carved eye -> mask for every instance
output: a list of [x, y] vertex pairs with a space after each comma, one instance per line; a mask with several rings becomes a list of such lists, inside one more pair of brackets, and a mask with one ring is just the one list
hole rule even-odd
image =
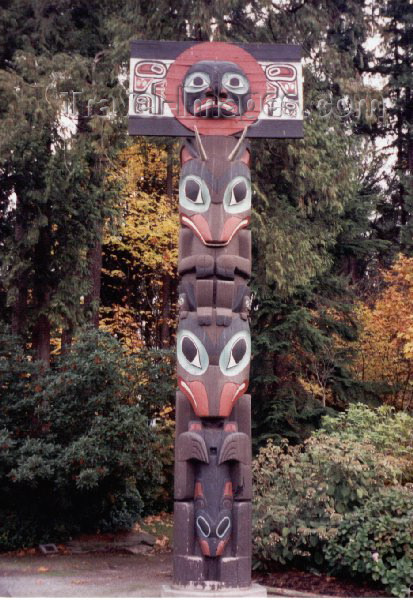
[[178, 332], [177, 351], [177, 358], [180, 365], [188, 372], [193, 375], [202, 375], [207, 369], [209, 364], [209, 360], [207, 352], [204, 346], [197, 336], [188, 330], [182, 330]]
[[216, 529], [216, 534], [218, 538], [223, 538], [228, 531], [230, 527], [231, 523], [229, 517], [225, 516], [219, 523]]
[[246, 368], [250, 361], [251, 346], [250, 335], [245, 330], [234, 335], [225, 346], [220, 355], [219, 364], [221, 371], [224, 375], [231, 376], [239, 374]]
[[211, 529], [209, 524], [203, 516], [198, 516], [196, 520], [196, 524], [201, 534], [205, 537], [209, 537], [211, 532]]
[[205, 183], [200, 177], [193, 175], [189, 175], [181, 178], [179, 189], [179, 198], [180, 204], [184, 209], [195, 212], [204, 212], [208, 210], [210, 203], [210, 196], [208, 188]]
[[201, 369], [200, 355], [199, 351], [197, 347], [191, 338], [184, 336], [182, 340], [182, 351], [185, 357], [189, 363], [200, 369]]
[[249, 83], [247, 78], [239, 73], [228, 72], [223, 74], [222, 81], [222, 85], [229, 91], [238, 94], [246, 94], [249, 90]]
[[232, 192], [230, 201], [229, 205], [232, 206], [238, 203], [243, 201], [246, 198], [248, 190], [247, 189], [247, 185], [245, 181], [241, 181], [237, 183], [232, 187]]
[[196, 204], [203, 204], [202, 194], [201, 190], [201, 186], [198, 181], [191, 178], [187, 178], [185, 185], [185, 190], [186, 198], [190, 200]]
[[190, 93], [194, 93], [203, 91], [210, 86], [210, 78], [208, 74], [203, 72], [195, 72], [188, 75], [185, 80], [184, 84], [184, 88], [185, 92]]
[[239, 364], [247, 351], [247, 347], [245, 339], [242, 338], [237, 340], [231, 350], [229, 359], [227, 369], [230, 369], [235, 366]]
[[224, 193], [224, 207], [227, 212], [233, 214], [248, 211], [251, 205], [251, 183], [246, 177], [238, 176], [233, 179], [228, 185]]

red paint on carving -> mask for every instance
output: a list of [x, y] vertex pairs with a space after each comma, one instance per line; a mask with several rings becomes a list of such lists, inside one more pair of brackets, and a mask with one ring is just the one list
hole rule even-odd
[[210, 229], [208, 223], [205, 218], [198, 214], [191, 217], [181, 214], [180, 218], [182, 225], [186, 226], [192, 229], [199, 239], [205, 244], [212, 241], [212, 237]]
[[186, 381], [179, 377], [178, 378], [178, 386], [185, 395], [191, 404], [196, 415], [202, 417], [209, 416], [209, 407], [206, 389], [203, 383], [199, 381]]
[[238, 431], [237, 426], [235, 423], [229, 423], [225, 425], [224, 430], [226, 432], [236, 432]]
[[221, 556], [227, 544], [228, 540], [221, 540], [218, 544], [216, 552], [216, 556]]
[[202, 427], [200, 423], [191, 423], [189, 427], [189, 431], [201, 431], [202, 429]]
[[[206, 110], [219, 107], [224, 110], [230, 113], [237, 114], [238, 110], [238, 104], [231, 100], [217, 101], [212, 98], [206, 98], [195, 105], [195, 114], [201, 113]], [[221, 94], [225, 94], [225, 90], [221, 90]], [[211, 91], [211, 88], [208, 89]]]
[[202, 552], [205, 556], [210, 556], [210, 550], [208, 542], [205, 540], [199, 540], [199, 542]]
[[181, 161], [181, 165], [183, 165], [190, 160], [191, 160], [194, 158], [185, 146], [183, 146], [180, 157]]
[[221, 237], [220, 241], [228, 243], [233, 237], [238, 230], [247, 227], [249, 223], [249, 217], [245, 218], [246, 219], [241, 219], [237, 217], [231, 217], [226, 220], [223, 229], [221, 233]]
[[248, 217], [241, 219], [237, 217], [231, 217], [227, 219], [222, 230], [220, 240], [214, 240], [207, 221], [203, 216], [198, 214], [190, 216], [181, 213], [180, 218], [181, 224], [189, 228], [195, 233], [202, 243], [208, 246], [219, 247], [226, 246], [232, 239], [237, 232], [249, 225], [250, 218]]
[[248, 166], [249, 166], [250, 162], [250, 154], [249, 150], [246, 149], [240, 159], [241, 161], [242, 162]]
[[[166, 86], [165, 95], [172, 112], [179, 122], [194, 132], [196, 126], [201, 135], [232, 135], [243, 130], [247, 126], [254, 124], [259, 117], [261, 105], [266, 93], [266, 77], [262, 68], [254, 57], [241, 47], [223, 42], [207, 42], [193, 45], [178, 56], [176, 60], [171, 64], [166, 77]], [[236, 63], [243, 69], [249, 80], [251, 91], [251, 107], [243, 116], [232, 116], [228, 118], [214, 118], [196, 117], [187, 113], [184, 106], [182, 86], [188, 67], [202, 60], [228, 61]]]
[[248, 381], [243, 382], [245, 383], [240, 384], [229, 382], [225, 383], [222, 390], [220, 399], [219, 412], [219, 416], [227, 417], [231, 414], [232, 409], [239, 397], [244, 394], [248, 386]]
[[194, 494], [194, 498], [202, 498], [204, 497], [203, 492], [203, 490], [201, 482], [197, 481], [195, 484]]
[[233, 495], [232, 483], [231, 481], [227, 481], [225, 484], [224, 489], [224, 496], [227, 496], [232, 497]]

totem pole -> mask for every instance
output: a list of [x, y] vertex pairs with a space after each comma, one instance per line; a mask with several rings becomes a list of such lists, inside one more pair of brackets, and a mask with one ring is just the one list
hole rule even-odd
[[237, 45], [218, 42], [132, 42], [131, 89], [129, 104], [129, 133], [133, 135], [169, 135], [185, 137], [180, 154], [179, 214], [181, 227], [179, 241], [179, 322], [177, 334], [177, 375], [174, 510], [174, 583], [181, 586], [203, 582], [218, 582], [223, 587], [248, 588], [251, 584], [251, 400], [247, 393], [251, 352], [249, 323], [251, 260], [251, 235], [248, 229], [251, 212], [250, 148], [247, 139], [253, 137], [293, 138], [302, 136], [302, 79], [299, 47], [291, 45]]

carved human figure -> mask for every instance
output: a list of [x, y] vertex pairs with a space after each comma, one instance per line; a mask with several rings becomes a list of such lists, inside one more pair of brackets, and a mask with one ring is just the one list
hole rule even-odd
[[212, 61], [204, 60], [196, 63], [189, 68], [185, 76], [183, 87], [185, 107], [189, 113], [197, 117], [220, 118], [229, 118], [242, 115], [247, 111], [250, 94], [250, 84], [247, 76], [243, 69], [234, 62], [222, 61]]

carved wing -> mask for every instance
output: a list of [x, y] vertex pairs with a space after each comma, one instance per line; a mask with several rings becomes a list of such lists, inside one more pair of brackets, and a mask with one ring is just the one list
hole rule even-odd
[[185, 432], [180, 435], [177, 441], [177, 460], [182, 461], [195, 460], [206, 463], [209, 463], [208, 451], [204, 440], [200, 434], [193, 432]]
[[224, 441], [219, 456], [219, 464], [232, 460], [240, 462], [244, 464], [249, 464], [251, 455], [250, 438], [244, 433], [236, 432], [238, 433], [232, 433], [227, 436]]

